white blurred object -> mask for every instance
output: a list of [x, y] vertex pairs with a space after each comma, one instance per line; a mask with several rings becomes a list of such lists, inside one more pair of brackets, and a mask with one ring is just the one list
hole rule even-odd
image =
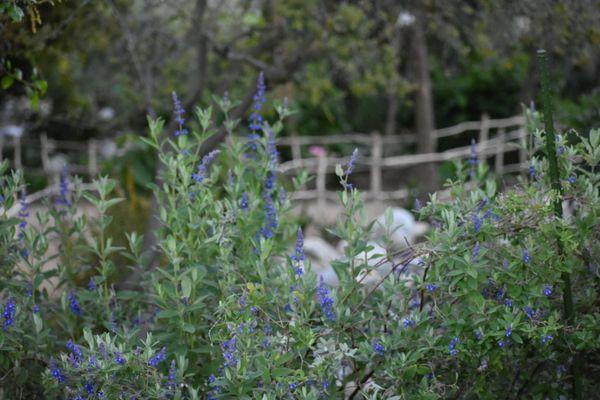
[[23, 136], [24, 128], [22, 125], [7, 125], [0, 127], [0, 136], [6, 136], [19, 137]]
[[102, 157], [107, 159], [117, 155], [118, 150], [117, 148], [117, 144], [112, 140], [102, 140], [99, 147], [99, 151]]
[[58, 153], [57, 153], [49, 159], [48, 166], [48, 170], [52, 172], [52, 173], [56, 175], [60, 174], [65, 167], [68, 163], [68, 159], [67, 158], [64, 154]]
[[373, 238], [379, 240], [385, 236], [386, 230], [386, 213], [391, 213], [392, 220], [390, 228], [392, 232], [391, 239], [393, 241], [394, 245], [401, 249], [407, 247], [407, 244], [414, 244], [415, 240], [426, 233], [428, 229], [428, 224], [416, 221], [412, 213], [404, 208], [392, 207], [383, 214], [378, 217], [374, 226], [373, 233]]
[[312, 236], [304, 238], [304, 252], [311, 262], [311, 265], [313, 270], [317, 276], [319, 282], [322, 277], [324, 283], [329, 286], [335, 287], [339, 286], [339, 279], [331, 264], [334, 260], [338, 259], [342, 256], [336, 249], [323, 239], [319, 237]]
[[105, 121], [113, 119], [115, 116], [115, 111], [113, 108], [109, 107], [102, 107], [98, 112], [98, 118]]
[[398, 27], [406, 27], [412, 25], [415, 21], [415, 16], [409, 12], [404, 11], [399, 13], [396, 23]]

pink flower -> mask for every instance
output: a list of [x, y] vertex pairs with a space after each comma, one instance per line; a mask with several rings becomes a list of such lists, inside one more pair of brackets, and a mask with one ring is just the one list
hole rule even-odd
[[311, 154], [317, 157], [322, 157], [326, 156], [326, 151], [324, 147], [314, 145], [316, 146], [311, 146], [309, 149], [310, 154]]

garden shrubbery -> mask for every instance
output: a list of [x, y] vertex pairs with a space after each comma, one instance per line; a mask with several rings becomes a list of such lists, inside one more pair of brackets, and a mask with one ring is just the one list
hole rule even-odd
[[[163, 134], [163, 119], [149, 120], [150, 134], [143, 140], [158, 151], [165, 170], [161, 184], [152, 188], [160, 204], [159, 264], [147, 271], [139, 235], [128, 235], [129, 248], [117, 247], [105, 233], [112, 220], [108, 209], [121, 200], [112, 195], [115, 182], [105, 178], [98, 179], [95, 193], [85, 193], [64, 177], [58, 199], [48, 199], [48, 211], [30, 216], [23, 200], [18, 217], [9, 217], [7, 212], [23, 198], [23, 176], [1, 164], [0, 275], [0, 398], [24, 399], [305, 398], [548, 398], [571, 397], [574, 381], [591, 398], [600, 372], [600, 254], [599, 196], [600, 130], [581, 136], [573, 132], [558, 137], [557, 151], [562, 191], [552, 187], [547, 160], [540, 148], [544, 134], [540, 129], [531, 132], [529, 175], [504, 192], [498, 192], [498, 183], [474, 154], [469, 163], [457, 163], [457, 180], [447, 182], [453, 200], [441, 203], [435, 196], [414, 211], [433, 227], [424, 243], [399, 250], [386, 241], [386, 254], [365, 256], [373, 224], [363, 219], [361, 194], [347, 181], [358, 155], [337, 168], [344, 213], [331, 233], [348, 242], [344, 257], [333, 264], [341, 283], [331, 288], [318, 279], [304, 253], [302, 231], [295, 223], [285, 187], [292, 190], [305, 182], [304, 174], [290, 182], [279, 176], [276, 138], [289, 111], [284, 103], [276, 106], [280, 121], [270, 124], [261, 119], [265, 86], [259, 82], [248, 135], [236, 136], [239, 124], [228, 117], [233, 104], [227, 97], [218, 100], [223, 126], [213, 127], [213, 109], [196, 109], [197, 129], [192, 129], [176, 97], [177, 132]], [[114, 278], [129, 269], [138, 270], [141, 290], [114, 290]], [[221, 129], [228, 137], [220, 150], [200, 155], [200, 143]], [[97, 218], [77, 215], [75, 205], [84, 198], [98, 209]], [[381, 279], [367, 283], [364, 277], [375, 268]], [[556, 216], [555, 202], [565, 205], [564, 217]], [[416, 273], [408, 273], [408, 263], [420, 265]], [[565, 305], [571, 301], [573, 313], [565, 317]], [[128, 265], [113, 264], [117, 253]]]

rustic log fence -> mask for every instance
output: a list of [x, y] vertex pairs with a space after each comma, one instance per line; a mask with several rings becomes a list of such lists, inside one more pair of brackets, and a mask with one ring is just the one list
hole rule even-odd
[[[316, 200], [318, 205], [324, 205], [328, 200], [337, 201], [336, 191], [328, 191], [326, 185], [327, 181], [326, 176], [335, 172], [335, 164], [346, 163], [349, 157], [326, 156], [323, 151], [314, 157], [302, 158], [302, 147], [318, 145], [322, 146], [354, 144], [368, 149], [368, 155], [361, 155], [355, 170], [369, 171], [370, 179], [370, 187], [364, 193], [367, 200], [385, 201], [406, 199], [410, 194], [408, 189], [401, 189], [390, 191], [383, 190], [383, 170], [413, 167], [430, 163], [435, 163], [468, 158], [471, 153], [471, 146], [458, 147], [436, 153], [384, 156], [386, 146], [407, 146], [416, 144], [416, 135], [411, 134], [383, 136], [376, 132], [370, 134], [358, 133], [336, 135], [283, 137], [277, 144], [282, 147], [290, 146], [292, 159], [281, 164], [280, 171], [286, 174], [291, 174], [301, 169], [316, 174], [315, 189], [308, 190], [304, 189], [294, 192], [291, 196], [298, 200]], [[494, 170], [498, 175], [520, 172], [527, 168], [526, 162], [527, 154], [523, 145], [526, 134], [526, 119], [522, 115], [501, 119], [490, 119], [485, 113], [479, 121], [470, 121], [433, 131], [436, 144], [439, 139], [465, 135], [469, 132], [475, 131], [477, 140], [476, 148], [479, 159], [494, 158]], [[518, 163], [506, 164], [505, 153], [518, 151]]]
[[[334, 173], [336, 164], [348, 162], [348, 157], [329, 156], [323, 153], [313, 157], [303, 158], [303, 147], [341, 145], [358, 145], [369, 150], [359, 158], [355, 171], [369, 171], [370, 187], [364, 191], [367, 200], [385, 201], [406, 199], [410, 195], [409, 190], [404, 188], [390, 191], [383, 190], [383, 170], [416, 167], [420, 165], [468, 158], [471, 153], [471, 146], [456, 147], [441, 152], [422, 154], [407, 154], [386, 156], [386, 149], [394, 147], [405, 150], [416, 143], [416, 134], [388, 135], [384, 136], [375, 132], [370, 134], [356, 133], [315, 136], [296, 136], [282, 137], [277, 146], [290, 148], [291, 160], [284, 162], [280, 165], [280, 171], [285, 174], [292, 174], [302, 169], [316, 175], [315, 189], [303, 189], [293, 193], [292, 198], [299, 200], [316, 200], [318, 205], [324, 206], [327, 201], [337, 201], [336, 191], [327, 190], [327, 176]], [[440, 139], [465, 135], [470, 132], [476, 132], [477, 142], [476, 149], [480, 159], [494, 158], [494, 170], [498, 175], [520, 172], [527, 168], [526, 161], [527, 156], [524, 144], [526, 133], [526, 119], [522, 115], [501, 119], [490, 119], [485, 113], [479, 121], [466, 121], [450, 127], [434, 130], [434, 137], [437, 143]], [[19, 169], [23, 168], [22, 150], [24, 146], [38, 148], [40, 152], [41, 168], [26, 168], [28, 173], [47, 176], [50, 182], [57, 183], [60, 172], [51, 162], [51, 153], [56, 152], [75, 152], [80, 155], [85, 154], [87, 158], [87, 164], [68, 164], [69, 173], [86, 176], [91, 179], [99, 173], [99, 153], [98, 142], [94, 140], [83, 142], [57, 140], [51, 139], [42, 133], [38, 140], [18, 137], [12, 137], [10, 142], [0, 135], [0, 162], [5, 148], [12, 148], [12, 165]], [[506, 164], [505, 153], [518, 150], [518, 163]]]
[[[34, 138], [23, 138], [19, 136], [5, 137], [0, 135], [0, 161], [2, 161], [5, 148], [11, 155], [12, 166], [16, 169], [25, 169], [29, 174], [41, 176], [46, 176], [51, 180], [55, 182], [62, 166], [52, 165], [51, 160], [52, 153], [57, 152], [62, 153], [71, 152], [80, 156], [85, 154], [87, 157], [87, 164], [69, 163], [68, 166], [69, 173], [85, 176], [91, 179], [99, 174], [99, 151], [97, 141], [93, 139], [83, 142], [63, 140], [57, 140], [48, 138], [46, 134], [42, 133], [37, 140]], [[41, 167], [34, 167], [24, 166], [23, 159], [23, 148], [33, 148], [39, 150]]]

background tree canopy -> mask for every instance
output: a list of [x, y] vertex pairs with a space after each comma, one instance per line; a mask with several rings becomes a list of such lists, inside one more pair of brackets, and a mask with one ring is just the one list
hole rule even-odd
[[[434, 127], [443, 127], [467, 120], [479, 119], [484, 112], [494, 118], [512, 116], [535, 99], [538, 73], [532, 58], [536, 48], [545, 47], [560, 63], [552, 68], [562, 103], [557, 107], [560, 121], [585, 131], [600, 122], [600, 56], [599, 5], [592, 0], [562, 1], [429, 1], [419, 2], [384, 0], [357, 1], [289, 0], [276, 1], [142, 0], [61, 1], [11, 0], [0, 5], [0, 71], [2, 78], [0, 125], [21, 124], [30, 136], [45, 132], [52, 138], [83, 140], [92, 137], [126, 139], [128, 134], [138, 135], [145, 131], [145, 115], [170, 117], [170, 92], [176, 90], [186, 107], [211, 103], [213, 94], [231, 93], [232, 98], [243, 99], [238, 115], [245, 119], [257, 74], [264, 71], [271, 99], [288, 97], [297, 111], [284, 134], [295, 132], [302, 135], [377, 131], [391, 135], [416, 130], [422, 138]], [[426, 140], [419, 142], [418, 152], [432, 151]], [[29, 106], [18, 100], [27, 95]]]

